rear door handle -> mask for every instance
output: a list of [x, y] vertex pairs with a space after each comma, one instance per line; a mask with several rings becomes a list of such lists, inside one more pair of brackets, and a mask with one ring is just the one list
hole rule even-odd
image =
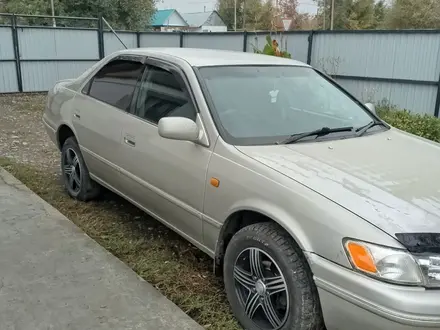
[[134, 147], [136, 145], [135, 141], [128, 137], [124, 137], [124, 143], [125, 143], [130, 146]]
[[75, 112], [74, 117], [77, 117], [75, 118], [80, 119], [80, 115], [76, 113]]

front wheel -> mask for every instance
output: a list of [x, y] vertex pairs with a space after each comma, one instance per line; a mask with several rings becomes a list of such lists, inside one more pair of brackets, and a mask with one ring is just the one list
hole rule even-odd
[[236, 233], [228, 245], [224, 260], [224, 279], [226, 292], [234, 314], [243, 327], [248, 330], [323, 330], [323, 324], [318, 294], [305, 258], [299, 248], [290, 236], [281, 228], [277, 225], [272, 223], [258, 223], [244, 228]]

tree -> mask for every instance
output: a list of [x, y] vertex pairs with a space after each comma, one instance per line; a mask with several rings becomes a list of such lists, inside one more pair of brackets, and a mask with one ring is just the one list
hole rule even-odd
[[[334, 29], [371, 29], [376, 27], [375, 10], [375, 4], [374, 0], [334, 0], [335, 5], [334, 12]], [[331, 12], [331, 0], [316, 0], [318, 7], [318, 16], [321, 28], [325, 19], [326, 24], [325, 29], [330, 28]]]
[[[119, 28], [137, 30], [143, 30], [148, 24], [155, 11], [155, 0], [54, 0], [55, 15], [60, 16], [89, 17], [97, 17], [101, 15], [115, 28]], [[50, 1], [46, 0], [4, 0], [6, 12], [19, 14], [38, 15], [51, 15]], [[27, 21], [31, 24], [36, 23], [36, 19], [30, 19]], [[63, 22], [69, 25], [68, 21]], [[50, 23], [47, 19], [45, 23]]]
[[393, 0], [386, 19], [386, 27], [392, 29], [429, 29], [440, 28], [440, 0]]
[[298, 0], [279, 0], [279, 4], [280, 14], [283, 17], [285, 17], [293, 20], [293, 26], [297, 29], [301, 28], [308, 19], [309, 21], [309, 15], [307, 14], [302, 14], [298, 12]]
[[315, 30], [319, 28], [318, 23], [316, 15], [312, 15], [307, 13], [300, 13], [299, 12], [298, 17], [295, 21], [295, 28], [301, 30]]
[[[4, 11], [7, 13], [11, 13], [27, 15], [51, 15], [51, 10], [50, 1], [42, 0], [4, 0]], [[17, 19], [19, 24], [46, 25], [50, 25], [51, 21], [46, 19], [36, 18], [25, 18], [18, 17]], [[54, 0], [54, 8], [60, 8], [60, 0]]]
[[353, 1], [348, 9], [348, 23], [347, 28], [352, 29], [370, 29], [375, 28], [376, 25], [374, 13], [374, 9], [375, 5], [374, 0], [356, 0], [358, 1]]
[[[272, 21], [274, 14], [274, 9], [271, 0], [237, 0], [236, 11], [237, 30], [269, 30], [272, 26]], [[234, 13], [235, 7], [234, 0], [217, 0], [217, 10], [230, 31], [234, 29]]]
[[[235, 6], [234, 2], [235, 0], [218, 0], [217, 3], [217, 10], [225, 23], [227, 25], [228, 29], [233, 30], [234, 28], [234, 16]], [[242, 15], [241, 8], [243, 4], [243, 0], [236, 0], [237, 1], [236, 8], [236, 15], [237, 29], [240, 25], [239, 24], [242, 20]]]
[[[3, 3], [5, 12], [10, 13], [22, 14], [27, 15], [51, 15], [51, 10], [50, 1], [42, 0], [4, 0]], [[54, 0], [55, 7], [60, 7], [60, 0]]]
[[245, 0], [245, 17], [246, 17], [245, 21], [246, 23], [244, 28], [249, 31], [264, 30], [272, 30], [273, 28], [274, 8], [270, 0], [263, 2], [260, 0]]
[[278, 1], [280, 11], [283, 16], [291, 18], [295, 18], [298, 14], [297, 9], [298, 5], [298, 1], [296, 0], [279, 0], [279, 3]]
[[385, 0], [381, 0], [377, 2], [376, 2], [374, 7], [375, 27], [378, 28], [382, 27], [385, 21], [385, 20], [387, 13], [388, 8], [386, 4]]

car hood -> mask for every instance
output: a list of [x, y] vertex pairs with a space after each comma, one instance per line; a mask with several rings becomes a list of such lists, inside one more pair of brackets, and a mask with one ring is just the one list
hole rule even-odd
[[393, 236], [397, 233], [440, 233], [440, 145], [393, 128], [384, 132], [349, 139], [329, 141], [270, 146], [241, 146], [237, 147], [241, 152], [317, 192], [385, 231]]

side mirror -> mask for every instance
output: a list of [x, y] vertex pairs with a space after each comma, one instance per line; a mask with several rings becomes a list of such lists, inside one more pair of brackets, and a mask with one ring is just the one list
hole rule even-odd
[[371, 103], [366, 103], [365, 105], [370, 111], [371, 112], [374, 114], [376, 114], [376, 112], [375, 105]]
[[158, 125], [158, 132], [161, 137], [168, 139], [188, 141], [192, 141], [193, 142], [198, 141], [200, 132], [198, 127], [196, 123], [188, 118], [182, 117], [165, 117], [160, 119]]

